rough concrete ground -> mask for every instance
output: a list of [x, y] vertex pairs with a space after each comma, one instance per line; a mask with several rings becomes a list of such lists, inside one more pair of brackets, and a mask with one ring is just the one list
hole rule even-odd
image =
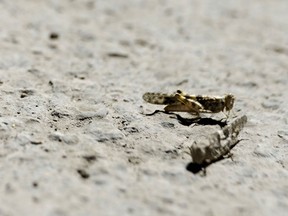
[[[286, 0], [223, 1], [201, 0], [184, 0], [180, 1], [166, 0], [84, 0], [80, 1], [34, 0], [0, 0], [0, 143], [0, 216], [31, 215], [59, 216], [74, 215], [264, 215], [286, 215], [288, 210], [288, 125], [288, 96], [287, 92], [288, 78], [288, 4]], [[205, 177], [187, 171], [186, 167], [191, 161], [190, 156], [185, 153], [194, 140], [216, 130], [217, 126], [186, 126], [179, 123], [175, 117], [161, 113], [151, 116], [142, 115], [163, 107], [145, 103], [142, 99], [142, 94], [148, 91], [173, 93], [177, 88], [193, 94], [223, 95], [230, 92], [236, 96], [235, 111], [237, 115], [245, 113], [249, 120], [241, 135], [242, 141], [233, 148], [233, 159], [222, 160], [209, 166]], [[221, 118], [221, 114], [211, 117]]]

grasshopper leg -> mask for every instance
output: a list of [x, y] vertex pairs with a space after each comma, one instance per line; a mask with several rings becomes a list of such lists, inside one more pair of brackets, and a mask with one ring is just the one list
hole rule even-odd
[[183, 94], [176, 93], [175, 95], [175, 99], [183, 105], [181, 106], [185, 106], [185, 108], [188, 112], [195, 113], [199, 116], [201, 110], [204, 110], [203, 106], [198, 102], [192, 99], [188, 99], [184, 96], [183, 95]]
[[[176, 104], [171, 104], [166, 106], [164, 109], [166, 112], [191, 112], [191, 108], [190, 110], [189, 107], [186, 106], [186, 105], [178, 103], [174, 103]], [[194, 113], [196, 113], [195, 111]]]

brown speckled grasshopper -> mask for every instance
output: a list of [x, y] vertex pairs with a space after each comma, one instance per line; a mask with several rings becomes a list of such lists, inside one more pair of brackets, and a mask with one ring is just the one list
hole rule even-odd
[[195, 115], [199, 116], [200, 113], [209, 113], [228, 112], [227, 116], [229, 116], [230, 111], [233, 107], [235, 98], [232, 94], [228, 94], [224, 96], [213, 96], [193, 95], [185, 94], [182, 90], [177, 90], [175, 94], [152, 93], [148, 92], [143, 95], [143, 98], [146, 102], [154, 104], [167, 105], [164, 109], [167, 112], [188, 112]]

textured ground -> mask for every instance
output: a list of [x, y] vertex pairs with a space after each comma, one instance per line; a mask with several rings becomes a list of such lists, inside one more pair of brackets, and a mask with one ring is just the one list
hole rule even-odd
[[[287, 92], [288, 78], [288, 4], [286, 0], [222, 1], [204, 0], [184, 1], [162, 0], [84, 0], [80, 1], [34, 0], [0, 0], [0, 165], [0, 216], [29, 215], [61, 216], [72, 215], [234, 215], [286, 215], [288, 210], [288, 96]], [[230, 92], [236, 96], [235, 111], [237, 115], [244, 113], [248, 116], [248, 122], [241, 135], [242, 141], [232, 149], [233, 159], [222, 160], [208, 167], [206, 176], [190, 173], [186, 168], [192, 159], [185, 152], [194, 140], [218, 129], [218, 126], [187, 126], [180, 124], [174, 116], [161, 113], [151, 116], [142, 115], [164, 107], [144, 103], [141, 95], [147, 91], [173, 93], [177, 88], [193, 94], [206, 94], [221, 95]]]

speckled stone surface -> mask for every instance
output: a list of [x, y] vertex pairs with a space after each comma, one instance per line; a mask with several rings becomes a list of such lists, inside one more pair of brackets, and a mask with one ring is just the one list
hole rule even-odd
[[[80, 215], [90, 216], [97, 215], [207, 215], [238, 215], [285, 216], [288, 211], [288, 96], [287, 92], [288, 78], [288, 2], [284, 0], [225, 1], [199, 0], [96, 0], [71, 1], [43, 0], [0, 0], [0, 215], [6, 216], [29, 215], [61, 216]], [[232, 149], [233, 159], [224, 159], [207, 167], [206, 176], [191, 173], [186, 169], [192, 159], [187, 152], [192, 142], [220, 128], [216, 125], [182, 125], [175, 115], [168, 115], [160, 112], [152, 116], [143, 115], [164, 107], [145, 103], [141, 96], [146, 92], [173, 92], [178, 89], [192, 94], [221, 95], [232, 93], [236, 98], [234, 109], [236, 115], [246, 114], [249, 120], [240, 135], [241, 141]], [[224, 117], [220, 114], [202, 116], [218, 119]], [[188, 114], [182, 113], [184, 118], [192, 118]]]

